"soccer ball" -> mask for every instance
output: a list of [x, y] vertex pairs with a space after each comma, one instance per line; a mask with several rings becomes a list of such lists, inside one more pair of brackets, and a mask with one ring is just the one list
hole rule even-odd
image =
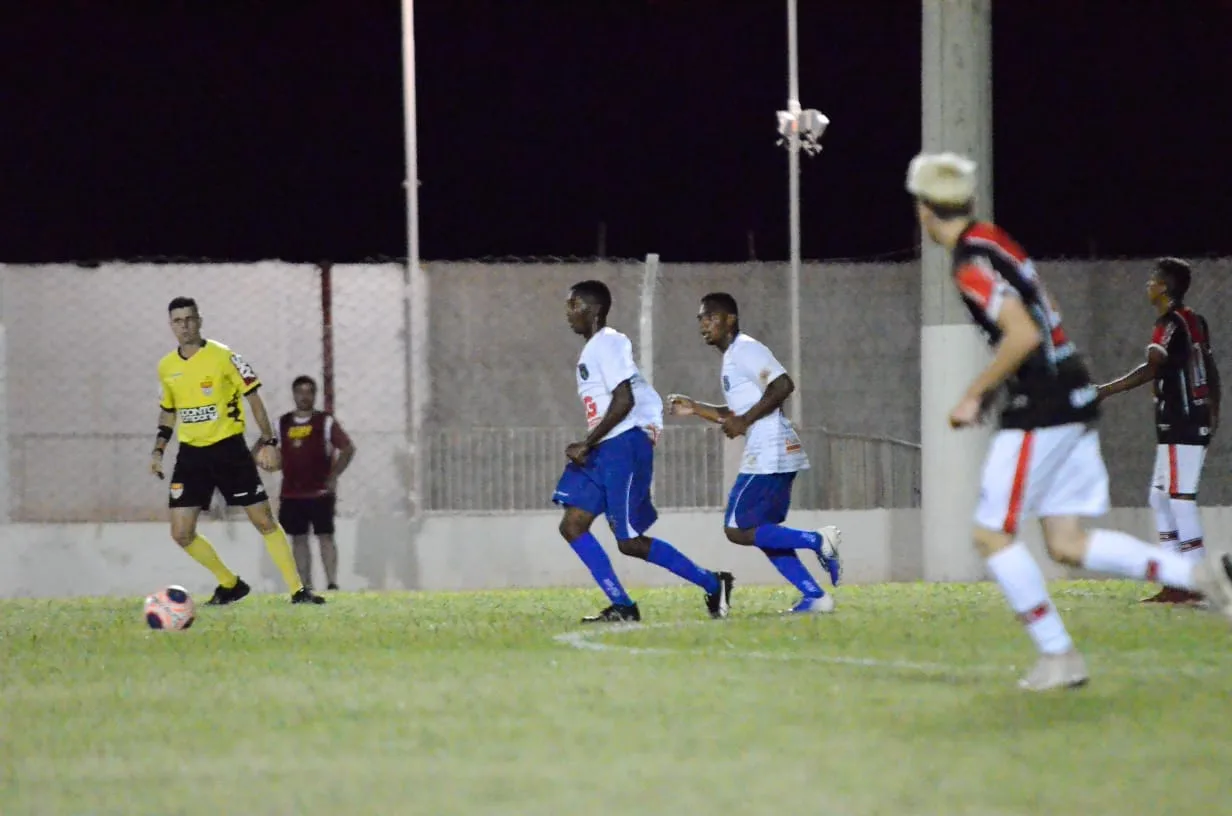
[[162, 630], [181, 630], [189, 628], [195, 620], [195, 604], [188, 592], [182, 586], [172, 585], [147, 597], [144, 606], [144, 615], [146, 622], [151, 629]]

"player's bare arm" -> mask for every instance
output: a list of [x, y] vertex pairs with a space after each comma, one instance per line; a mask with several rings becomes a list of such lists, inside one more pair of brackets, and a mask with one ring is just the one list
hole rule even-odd
[[175, 411], [170, 411], [160, 406], [156, 438], [151, 456], [151, 462], [150, 467], [151, 473], [160, 479], [164, 479], [163, 467], [162, 463], [166, 448], [172, 436], [176, 419]]
[[771, 382], [766, 388], [760, 400], [742, 415], [730, 415], [723, 420], [723, 429], [726, 436], [733, 438], [743, 435], [755, 422], [779, 409], [786, 400], [794, 391], [794, 383], [785, 372]]
[[357, 450], [355, 444], [348, 439], [346, 444], [337, 447], [331, 466], [330, 472], [326, 479], [326, 488], [331, 492], [335, 491], [338, 479], [350, 464]]
[[685, 395], [673, 394], [667, 397], [670, 414], [677, 416], [695, 416], [712, 423], [721, 425], [732, 412], [725, 406], [700, 402]]
[[1039, 328], [1019, 298], [1006, 298], [997, 316], [997, 324], [1003, 333], [993, 359], [967, 390], [963, 398], [950, 414], [950, 425], [955, 428], [975, 424], [987, 399], [1016, 371], [1040, 345], [1042, 341]]
[[1147, 357], [1147, 361], [1123, 376], [1113, 381], [1099, 386], [1099, 396], [1101, 400], [1105, 398], [1130, 391], [1155, 380], [1158, 376], [1159, 369], [1163, 366], [1166, 360], [1166, 354], [1157, 347], [1149, 347]]
[[634, 400], [631, 380], [625, 380], [613, 390], [610, 404], [604, 416], [583, 441], [571, 444], [566, 449], [566, 456], [580, 466], [584, 464], [588, 453], [613, 429], [628, 416], [634, 406]]
[[277, 437], [273, 430], [266, 407], [258, 390], [253, 390], [246, 397], [250, 408], [252, 419], [259, 429], [260, 437], [254, 448], [254, 452], [258, 465], [268, 471], [277, 470], [281, 464], [281, 457], [276, 447]]

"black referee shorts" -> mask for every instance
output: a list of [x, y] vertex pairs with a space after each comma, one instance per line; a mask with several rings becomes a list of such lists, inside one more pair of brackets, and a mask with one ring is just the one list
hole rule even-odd
[[241, 433], [207, 446], [180, 445], [169, 488], [169, 508], [208, 508], [215, 490], [219, 491], [229, 506], [248, 506], [267, 501], [268, 497], [258, 472], [257, 465]]
[[335, 530], [335, 496], [331, 494], [312, 498], [284, 498], [280, 500], [278, 515], [280, 524], [287, 535], [294, 536], [308, 535], [310, 531], [317, 535], [332, 535]]

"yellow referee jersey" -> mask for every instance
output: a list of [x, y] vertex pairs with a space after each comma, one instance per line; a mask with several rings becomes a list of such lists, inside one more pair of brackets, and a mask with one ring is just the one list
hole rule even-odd
[[226, 345], [207, 339], [204, 346], [186, 360], [177, 349], [162, 358], [158, 366], [160, 385], [160, 407], [165, 411], [175, 413], [178, 419], [178, 438], [181, 444], [197, 447], [208, 446], [245, 431], [245, 408], [242, 399], [262, 385], [253, 368]]

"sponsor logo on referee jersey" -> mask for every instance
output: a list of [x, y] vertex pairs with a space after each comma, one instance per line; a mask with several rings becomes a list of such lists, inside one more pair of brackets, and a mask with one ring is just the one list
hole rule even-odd
[[218, 416], [218, 408], [215, 404], [193, 408], [183, 408], [179, 410], [180, 421], [185, 424], [191, 424], [209, 422], [217, 420]]

